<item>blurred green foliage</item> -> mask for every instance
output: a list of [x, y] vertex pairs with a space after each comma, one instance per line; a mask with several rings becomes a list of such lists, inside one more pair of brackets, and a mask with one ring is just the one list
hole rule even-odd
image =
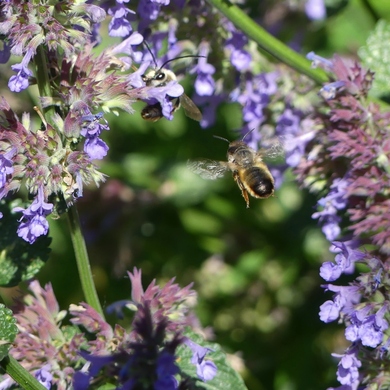
[[[225, 159], [227, 144], [212, 137], [216, 135], [232, 140], [236, 138], [235, 131], [241, 126], [239, 106], [220, 106], [214, 128], [203, 130], [180, 110], [172, 122], [164, 120], [154, 123], [143, 121], [138, 113], [144, 103], [135, 103], [135, 115], [107, 116], [111, 131], [103, 135], [110, 148], [108, 158], [101, 163], [102, 171], [108, 175], [106, 183], [97, 190], [91, 187], [78, 204], [90, 255], [94, 276], [103, 306], [130, 296], [130, 284], [126, 272], [135, 266], [142, 269], [145, 288], [154, 277], [162, 283], [174, 277], [183, 286], [193, 281], [199, 295], [196, 310], [203, 326], [211, 326], [216, 339], [231, 356], [232, 365], [239, 369], [250, 390], [276, 389], [280, 390], [323, 389], [336, 384], [336, 363], [329, 354], [343, 350], [343, 330], [335, 325], [321, 323], [318, 316], [319, 307], [326, 299], [318, 272], [321, 262], [332, 257], [328, 252], [328, 244], [311, 216], [317, 199], [296, 187], [293, 174], [288, 174], [282, 187], [277, 189], [275, 198], [264, 200], [251, 199], [251, 208], [247, 209], [237, 186], [229, 175], [218, 181], [205, 181], [186, 169], [186, 160], [200, 158]], [[383, 8], [385, 2], [355, 0], [342, 7], [328, 20], [311, 24], [309, 33], [305, 35], [303, 53], [313, 50], [328, 57], [334, 53], [356, 55], [356, 50], [364, 44], [376, 21], [367, 7], [388, 18], [390, 11]], [[39, 275], [42, 283], [51, 282], [62, 307], [83, 300], [65, 216], [58, 220], [51, 220], [52, 252], [50, 259]], [[300, 31], [292, 22], [285, 42]], [[191, 97], [191, 78], [182, 84]], [[10, 74], [8, 70], [2, 81], [2, 91]], [[25, 101], [18, 109], [28, 111], [29, 107]]]

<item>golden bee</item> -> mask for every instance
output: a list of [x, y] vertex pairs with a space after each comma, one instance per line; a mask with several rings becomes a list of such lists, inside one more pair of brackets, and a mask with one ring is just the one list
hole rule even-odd
[[246, 203], [246, 207], [249, 208], [249, 195], [255, 198], [264, 199], [274, 195], [275, 183], [272, 175], [263, 159], [268, 158], [273, 159], [283, 155], [283, 148], [280, 142], [274, 142], [270, 148], [256, 151], [248, 146], [244, 141], [245, 135], [242, 140], [238, 140], [231, 142], [223, 138], [215, 136], [228, 142], [229, 146], [227, 152], [227, 161], [219, 161], [204, 159], [193, 161], [189, 161], [187, 165], [189, 169], [203, 178], [214, 180], [223, 176], [227, 171], [231, 171]]
[[[146, 74], [142, 75], [142, 79], [145, 83], [146, 86], [163, 87], [167, 85], [171, 81], [177, 80], [175, 73], [170, 70], [164, 69], [164, 66], [169, 62], [183, 58], [195, 58], [200, 56], [182, 56], [167, 61], [157, 70], [152, 70]], [[199, 109], [191, 99], [184, 93], [178, 97], [171, 97], [170, 100], [172, 101], [173, 107], [172, 113], [176, 111], [181, 105], [185, 112], [188, 117], [197, 121], [201, 121], [202, 115]], [[140, 112], [143, 119], [151, 121], [157, 121], [163, 117], [162, 108], [159, 102], [154, 104], [148, 105]]]

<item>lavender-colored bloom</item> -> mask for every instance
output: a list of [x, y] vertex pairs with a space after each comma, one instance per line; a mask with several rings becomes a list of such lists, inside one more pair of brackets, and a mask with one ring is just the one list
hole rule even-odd
[[252, 58], [248, 51], [247, 51], [243, 49], [237, 49], [233, 51], [232, 51], [231, 55], [230, 60], [233, 66], [239, 71], [245, 71], [249, 68]]
[[137, 14], [140, 18], [142, 20], [140, 20], [138, 28], [141, 33], [143, 33], [150, 23], [158, 18], [159, 12], [160, 14], [161, 5], [155, 2], [153, 2], [149, 0], [140, 0], [138, 6], [137, 10]]
[[250, 128], [256, 128], [260, 126], [264, 120], [264, 110], [268, 105], [270, 101], [270, 96], [276, 92], [277, 88], [276, 80], [278, 76], [276, 72], [265, 73], [254, 76], [248, 76], [248, 77], [245, 83], [245, 88], [242, 93], [238, 93], [236, 99], [231, 100], [237, 100], [243, 107], [243, 120], [248, 123]]
[[328, 323], [334, 321], [339, 317], [340, 313], [340, 309], [339, 302], [335, 301], [328, 300], [321, 305], [319, 314], [320, 320], [326, 323]]
[[15, 155], [16, 154], [16, 150], [17, 149], [13, 148], [11, 150], [1, 155], [0, 156], [0, 188], [3, 188], [6, 183], [7, 177], [7, 175], [12, 174], [14, 169], [13, 167], [13, 163], [12, 159]]
[[120, 6], [114, 7], [109, 9], [108, 13], [113, 16], [113, 17], [109, 24], [109, 35], [115, 37], [127, 37], [132, 31], [132, 27], [128, 19], [128, 14], [132, 14], [135, 15], [135, 12], [121, 5]]
[[154, 383], [154, 390], [174, 390], [178, 388], [178, 383], [174, 375], [179, 374], [179, 370], [175, 363], [176, 359], [174, 355], [166, 351], [162, 351], [157, 360], [157, 367], [156, 369], [157, 379]]
[[146, 70], [147, 70], [150, 65], [150, 62], [143, 62], [137, 70], [128, 75], [127, 80], [130, 85], [134, 88], [140, 88], [146, 85], [142, 78], [142, 75], [144, 75]]
[[34, 74], [29, 68], [28, 70], [28, 65], [30, 61], [32, 56], [32, 52], [28, 51], [20, 64], [12, 65], [11, 67], [15, 72], [16, 70], [17, 74], [11, 77], [8, 83], [9, 89], [14, 92], [20, 92], [28, 87], [29, 83], [28, 79]]
[[343, 355], [336, 354], [332, 354], [332, 356], [337, 357], [342, 357], [338, 365], [337, 376], [338, 381], [343, 385], [350, 386], [351, 389], [357, 389], [357, 385], [359, 384], [359, 372], [358, 370], [361, 366], [361, 361], [357, 358], [358, 354], [358, 348], [352, 348]]
[[0, 382], [0, 390], [5, 390], [11, 388], [15, 383], [11, 377], [8, 377], [4, 379]]
[[336, 81], [325, 85], [325, 86], [320, 89], [319, 94], [321, 96], [326, 100], [330, 100], [335, 98], [338, 91], [346, 85], [347, 84], [343, 81]]
[[329, 281], [333, 281], [339, 278], [342, 273], [348, 274], [353, 273], [355, 268], [354, 265], [356, 261], [360, 261], [364, 259], [366, 255], [363, 252], [353, 249], [354, 242], [334, 242], [331, 250], [337, 252], [335, 259], [335, 263], [331, 262], [325, 262], [321, 267], [320, 271], [320, 275], [324, 280]]
[[322, 225], [322, 230], [328, 240], [331, 241], [335, 240], [339, 235], [341, 231], [339, 224], [341, 222], [341, 218], [337, 214], [338, 210], [341, 210], [345, 208], [347, 204], [346, 192], [349, 183], [347, 175], [345, 178], [338, 178], [332, 183], [330, 191], [328, 195], [318, 201], [318, 205], [323, 208], [322, 210], [313, 214], [312, 217], [314, 219], [318, 218]]
[[226, 41], [226, 48], [231, 51], [230, 61], [235, 68], [239, 71], [244, 71], [249, 68], [252, 57], [247, 51], [243, 49], [244, 46], [248, 41], [247, 37], [242, 33], [234, 30], [232, 33], [232, 37]]
[[326, 69], [332, 69], [333, 67], [333, 62], [320, 56], [315, 54], [314, 52], [309, 52], [306, 56], [307, 59], [311, 61], [312, 61], [312, 66], [313, 68], [317, 68], [320, 65], [324, 65], [322, 66]]
[[380, 268], [376, 274], [374, 276], [374, 283], [373, 290], [376, 291], [379, 287], [382, 281], [382, 278], [383, 268]]
[[47, 389], [50, 389], [52, 384], [53, 375], [50, 373], [49, 368], [50, 370], [50, 365], [46, 364], [40, 370], [36, 371], [34, 375], [39, 382]]
[[191, 363], [195, 365], [196, 367], [198, 377], [203, 381], [207, 381], [213, 379], [217, 373], [217, 368], [214, 362], [207, 360], [203, 360], [208, 352], [212, 352], [212, 349], [203, 347], [188, 338], [187, 337], [184, 343], [192, 349], [193, 355], [191, 359]]
[[345, 333], [347, 340], [354, 342], [360, 340], [362, 345], [374, 348], [378, 346], [383, 341], [383, 332], [388, 328], [388, 324], [384, 317], [388, 309], [388, 305], [385, 304], [376, 314], [367, 315], [371, 310], [369, 306], [368, 306], [353, 313], [351, 317], [351, 324], [346, 328]]
[[19, 207], [13, 209], [14, 212], [23, 212], [23, 217], [21, 218], [21, 222], [17, 231], [19, 237], [23, 238], [23, 239], [31, 244], [33, 244], [39, 236], [47, 234], [49, 227], [46, 217], [48, 215], [52, 212], [53, 204], [45, 202], [43, 188], [39, 187], [37, 196], [31, 205], [26, 209]]
[[320, 20], [325, 18], [326, 16], [326, 9], [325, 5], [324, 0], [308, 0], [305, 4], [305, 12], [309, 19], [314, 20]]
[[76, 174], [77, 193], [74, 193], [74, 197], [77, 198], [81, 198], [83, 195], [83, 181], [82, 176], [80, 171], [77, 171]]
[[282, 115], [278, 118], [275, 133], [283, 138], [284, 149], [286, 154], [286, 163], [291, 167], [297, 167], [305, 153], [305, 149], [308, 143], [315, 137], [316, 133], [313, 129], [313, 125], [312, 120], [308, 119], [301, 121], [302, 113], [296, 110], [290, 108], [286, 108]]
[[282, 115], [278, 119], [276, 127], [276, 133], [283, 136], [292, 135], [296, 135], [299, 131], [299, 126], [302, 114], [299, 112], [288, 107], [284, 111]]
[[199, 55], [203, 57], [199, 58], [199, 59], [197, 64], [191, 72], [192, 73], [196, 73], [197, 77], [194, 85], [196, 93], [201, 96], [210, 96], [214, 93], [215, 89], [215, 82], [212, 76], [215, 72], [215, 67], [207, 62], [207, 57], [210, 49], [208, 43], [202, 41], [199, 51]]
[[338, 318], [341, 312], [345, 313], [349, 313], [353, 311], [356, 304], [360, 302], [361, 296], [358, 286], [337, 286], [330, 284], [322, 286], [325, 288], [336, 293], [333, 298], [333, 302], [331, 301], [327, 301], [321, 306], [320, 311], [320, 317], [321, 321], [325, 322], [329, 322], [333, 321]]
[[[142, 52], [135, 52], [132, 46], [138, 45], [142, 43], [144, 39], [142, 35], [137, 32], [133, 32], [130, 36], [114, 47], [110, 52], [115, 55], [120, 53], [127, 54], [133, 61], [140, 62], [142, 58]], [[127, 68], [130, 68], [131, 62], [127, 61], [125, 58], [121, 58], [121, 60], [127, 63]]]
[[85, 142], [84, 146], [84, 150], [92, 160], [96, 159], [99, 160], [104, 158], [107, 154], [107, 152], [109, 148], [107, 144], [104, 141], [97, 137], [91, 137], [93, 138], [88, 138]]
[[354, 263], [363, 260], [367, 255], [363, 252], [359, 250], [355, 249], [359, 246], [359, 242], [355, 240], [349, 240], [351, 241], [337, 242], [333, 242], [330, 249], [332, 252], [337, 253], [335, 259], [336, 263], [341, 264], [343, 268], [344, 272], [351, 273], [354, 271]]
[[321, 267], [320, 270], [320, 275], [324, 280], [329, 281], [334, 281], [336, 280], [340, 277], [342, 273], [342, 269], [339, 265], [332, 262], [324, 262]]
[[103, 124], [99, 121], [103, 118], [103, 113], [99, 113], [95, 115], [90, 114], [84, 115], [81, 119], [82, 126], [81, 135], [87, 138], [84, 145], [84, 150], [88, 155], [92, 159], [101, 159], [106, 156], [107, 152], [109, 148], [105, 142], [99, 138], [99, 136], [103, 130], [109, 130], [107, 123]]

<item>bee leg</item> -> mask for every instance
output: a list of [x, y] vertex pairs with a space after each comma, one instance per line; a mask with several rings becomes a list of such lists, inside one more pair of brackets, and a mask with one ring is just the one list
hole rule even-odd
[[246, 208], [249, 208], [249, 198], [248, 193], [244, 185], [241, 180], [237, 171], [234, 171], [233, 173], [233, 177], [240, 189], [243, 197], [246, 203]]

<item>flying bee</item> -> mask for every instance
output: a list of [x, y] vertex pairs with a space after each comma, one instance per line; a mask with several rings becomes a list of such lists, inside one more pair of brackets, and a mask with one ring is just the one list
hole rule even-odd
[[[170, 70], [164, 68], [166, 64], [177, 59], [188, 58], [198, 58], [203, 56], [188, 55], [175, 58], [167, 61], [157, 70], [152, 70], [146, 74], [142, 75], [142, 79], [145, 83], [146, 86], [161, 87], [166, 86], [171, 81], [176, 81], [177, 79], [175, 73]], [[188, 117], [197, 121], [201, 121], [202, 115], [200, 111], [193, 101], [184, 93], [178, 97], [169, 97], [173, 106], [172, 113], [176, 111], [181, 105], [185, 112]], [[151, 121], [157, 121], [163, 117], [162, 108], [160, 103], [156, 103], [145, 106], [141, 113], [143, 119]], [[148, 49], [155, 61], [154, 57], [149, 48]]]
[[187, 165], [189, 169], [203, 178], [214, 180], [223, 176], [227, 171], [231, 171], [246, 203], [246, 207], [249, 208], [249, 198], [248, 194], [255, 198], [264, 199], [274, 195], [274, 179], [263, 159], [266, 158], [276, 158], [283, 155], [283, 146], [278, 142], [274, 143], [270, 148], [256, 151], [248, 146], [243, 140], [248, 133], [242, 139], [231, 142], [221, 137], [215, 136], [217, 138], [227, 141], [229, 144], [227, 152], [227, 161], [219, 161], [204, 159], [193, 161], [189, 161]]

